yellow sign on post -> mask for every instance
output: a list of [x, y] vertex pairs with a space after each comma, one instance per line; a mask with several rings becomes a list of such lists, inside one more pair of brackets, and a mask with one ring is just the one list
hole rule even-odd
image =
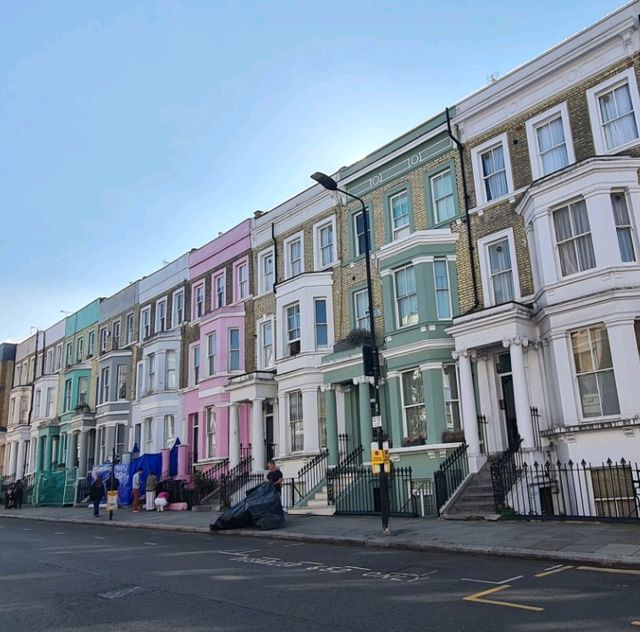
[[381, 470], [381, 467], [384, 467], [385, 472], [390, 473], [391, 469], [390, 453], [388, 449], [384, 449], [372, 448], [371, 455], [371, 462], [372, 470], [374, 474], [379, 474]]
[[117, 511], [118, 507], [118, 491], [107, 491], [107, 498], [106, 509], [109, 511]]

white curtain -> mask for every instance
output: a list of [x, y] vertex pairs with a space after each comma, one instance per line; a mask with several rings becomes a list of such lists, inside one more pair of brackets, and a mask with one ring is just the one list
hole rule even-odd
[[611, 150], [638, 138], [638, 132], [628, 84], [624, 85], [599, 97], [600, 109], [607, 148]]
[[482, 160], [483, 172], [485, 179], [485, 185], [487, 200], [491, 200], [496, 199], [507, 194], [508, 190], [503, 150], [502, 144], [483, 154], [481, 158]]
[[552, 121], [537, 128], [538, 143], [543, 169], [545, 175], [556, 171], [568, 165], [568, 156], [562, 122], [560, 117]]
[[512, 301], [514, 297], [513, 285], [512, 268], [509, 246], [507, 239], [503, 241], [490, 245], [488, 251], [493, 287], [495, 304], [499, 304]]
[[636, 260], [632, 234], [632, 230], [625, 193], [611, 193], [611, 198], [615, 224], [617, 231], [617, 235], [622, 262], [632, 262]]

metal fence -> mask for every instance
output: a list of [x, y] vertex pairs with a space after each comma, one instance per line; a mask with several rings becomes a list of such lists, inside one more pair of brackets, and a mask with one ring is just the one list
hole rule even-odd
[[588, 520], [621, 521], [640, 521], [640, 470], [638, 464], [622, 459], [616, 462], [609, 460], [598, 465], [585, 462], [548, 462], [541, 464], [514, 463], [505, 480], [500, 481], [500, 493], [495, 499], [505, 497], [500, 504], [496, 503], [496, 509], [509, 517], [519, 518]]
[[[330, 474], [331, 479], [333, 502], [337, 514], [360, 515], [379, 515], [381, 511], [380, 483], [379, 476], [373, 473], [370, 467], [359, 465], [355, 465], [347, 467], [335, 468]], [[410, 467], [402, 468], [393, 468], [388, 476], [390, 511], [391, 516], [418, 516], [417, 500], [413, 493], [412, 472]]]
[[468, 445], [464, 443], [457, 448], [443, 461], [438, 470], [434, 473], [434, 477], [436, 496], [436, 507], [439, 516], [442, 508], [458, 489], [469, 474], [469, 470], [467, 454]]
[[327, 474], [328, 458], [328, 452], [325, 448], [321, 453], [313, 458], [302, 467], [298, 472], [296, 479], [300, 490], [304, 496], [308, 496], [316, 490], [320, 484], [324, 482]]

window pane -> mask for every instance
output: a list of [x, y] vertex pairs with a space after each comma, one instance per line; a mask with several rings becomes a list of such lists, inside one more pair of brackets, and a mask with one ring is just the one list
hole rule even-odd
[[407, 405], [422, 403], [424, 399], [424, 395], [422, 379], [422, 375], [421, 370], [417, 369], [411, 372], [403, 373], [403, 390], [404, 404]]
[[598, 384], [602, 403], [602, 414], [607, 415], [612, 415], [619, 414], [620, 411], [614, 374], [613, 370], [608, 370], [597, 373]]

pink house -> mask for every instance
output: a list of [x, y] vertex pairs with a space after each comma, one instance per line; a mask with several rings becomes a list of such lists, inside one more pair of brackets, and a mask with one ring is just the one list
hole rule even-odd
[[200, 248], [192, 251], [189, 256], [189, 280], [190, 284], [192, 325], [195, 339], [188, 347], [189, 366], [188, 385], [184, 395], [184, 412], [194, 462], [199, 468], [228, 457], [231, 468], [240, 462], [243, 448], [247, 449], [250, 443], [251, 403], [231, 403], [226, 387], [231, 377], [245, 373], [245, 346], [254, 342], [245, 338], [245, 303], [252, 296], [251, 253], [251, 236], [252, 220], [246, 220]]

